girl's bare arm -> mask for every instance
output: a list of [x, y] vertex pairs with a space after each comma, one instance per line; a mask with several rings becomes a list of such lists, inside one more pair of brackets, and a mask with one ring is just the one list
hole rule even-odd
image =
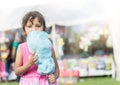
[[36, 63], [37, 59], [36, 60], [35, 54], [30, 55], [28, 62], [24, 65], [22, 65], [23, 61], [22, 51], [21, 50], [19, 46], [18, 48], [15, 62], [15, 73], [18, 77], [19, 76], [25, 73], [26, 71], [27, 73], [27, 71], [32, 65]]
[[55, 54], [54, 48], [52, 48], [52, 56], [54, 60], [55, 65], [55, 69], [54, 74], [56, 78], [56, 80], [59, 76], [60, 72], [57, 60]]

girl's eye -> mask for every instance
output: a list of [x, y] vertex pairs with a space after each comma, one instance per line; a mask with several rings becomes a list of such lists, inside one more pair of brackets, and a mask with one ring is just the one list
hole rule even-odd
[[43, 25], [36, 25], [36, 27], [41, 27]]
[[28, 26], [26, 27], [31, 28], [33, 26]]

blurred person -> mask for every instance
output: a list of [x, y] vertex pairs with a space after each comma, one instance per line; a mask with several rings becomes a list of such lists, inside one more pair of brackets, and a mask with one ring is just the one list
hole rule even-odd
[[19, 44], [23, 42], [22, 39], [21, 35], [22, 37], [22, 35], [17, 32], [16, 32], [14, 40], [12, 46], [12, 55], [11, 53], [12, 57], [12, 60], [15, 61], [16, 54], [17, 50]]
[[[38, 64], [37, 60], [38, 61], [36, 54], [35, 56], [35, 53], [32, 53], [29, 51], [27, 42], [20, 44], [18, 47], [15, 63], [15, 72], [17, 76], [21, 76], [20, 82], [19, 85], [30, 85], [28, 84], [37, 85], [51, 85], [49, 84], [55, 85], [57, 84], [56, 81], [59, 76], [59, 69], [57, 61], [55, 56], [55, 52], [53, 47], [53, 45], [51, 50], [52, 54], [52, 57], [54, 61], [55, 65], [55, 70], [52, 74], [46, 75], [44, 75], [38, 74], [37, 69], [38, 67], [37, 62]], [[26, 35], [28, 35], [30, 32], [35, 31], [45, 31], [46, 26], [45, 25], [45, 21], [43, 15], [37, 11], [30, 11], [32, 12], [28, 12], [23, 18], [22, 25], [22, 27]]]
[[[21, 36], [24, 36], [17, 31], [15, 34], [15, 36], [12, 46], [12, 51], [11, 56], [12, 60], [11, 69], [14, 70], [14, 65], [16, 57], [16, 53], [18, 48], [18, 45], [23, 42], [25, 41], [21, 38], [24, 38]], [[17, 82], [21, 81], [20, 80], [20, 76], [17, 76]]]
[[7, 67], [8, 63], [7, 65], [7, 59], [10, 52], [10, 51], [6, 43], [4, 43], [3, 47], [0, 53], [0, 82], [3, 81], [7, 82], [8, 78], [8, 74]]

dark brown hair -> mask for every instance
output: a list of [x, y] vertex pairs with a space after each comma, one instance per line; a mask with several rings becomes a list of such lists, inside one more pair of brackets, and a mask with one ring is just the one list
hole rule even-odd
[[30, 19], [33, 23], [33, 20], [37, 17], [38, 18], [40, 23], [41, 23], [43, 27], [43, 31], [45, 31], [46, 27], [45, 20], [43, 16], [40, 12], [36, 11], [31, 11], [29, 12], [23, 17], [22, 22], [22, 28], [25, 32], [25, 28], [27, 21]]

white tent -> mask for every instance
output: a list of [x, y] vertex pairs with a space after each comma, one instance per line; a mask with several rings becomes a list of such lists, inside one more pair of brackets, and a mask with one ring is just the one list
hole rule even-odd
[[77, 24], [82, 23], [86, 21], [97, 20], [103, 20], [105, 19], [103, 14], [102, 11], [104, 10], [100, 9], [100, 7], [101, 4], [98, 2], [94, 0], [61, 0], [26, 0], [22, 1], [18, 0], [11, 0], [13, 1], [7, 0], [3, 0], [0, 4], [0, 30], [4, 30], [16, 28], [21, 26], [21, 20], [24, 14], [28, 12], [28, 11], [35, 10], [40, 11], [44, 16], [47, 22], [47, 25], [54, 24], [61, 24], [66, 25]]

